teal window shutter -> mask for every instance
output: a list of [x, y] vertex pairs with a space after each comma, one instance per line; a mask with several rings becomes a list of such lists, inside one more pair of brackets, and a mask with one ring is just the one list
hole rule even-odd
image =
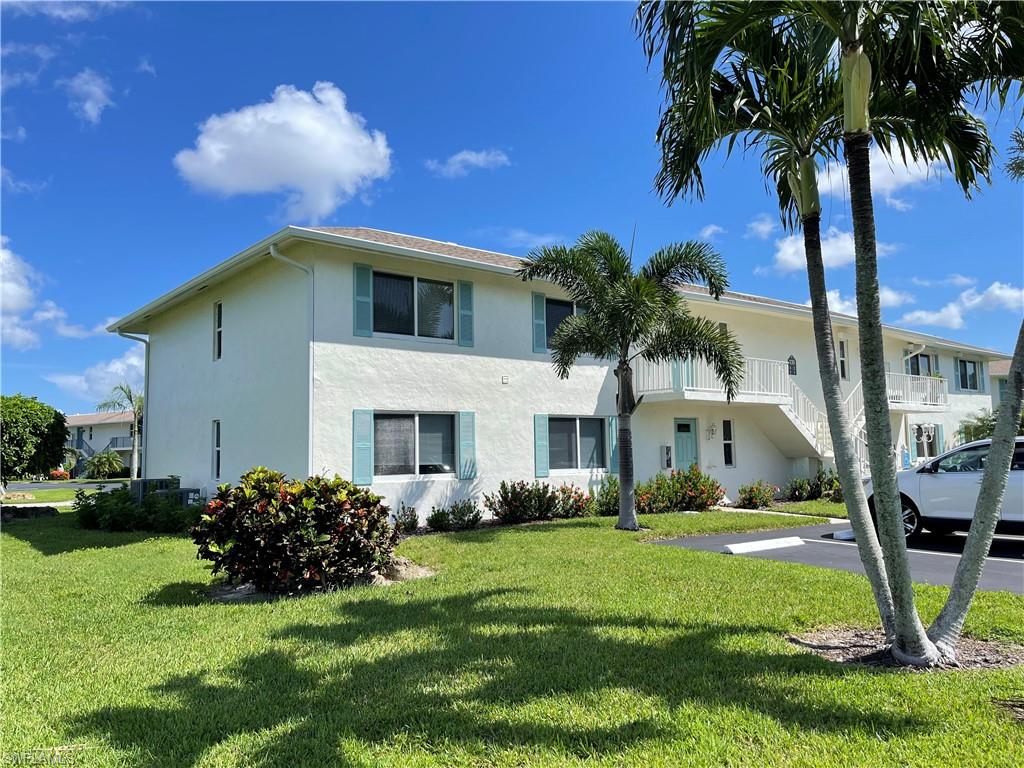
[[459, 466], [458, 475], [459, 479], [471, 479], [476, 477], [475, 425], [475, 412], [459, 412], [458, 417], [459, 443]]
[[374, 412], [370, 410], [356, 409], [353, 413], [353, 437], [352, 482], [358, 485], [371, 485], [373, 481], [373, 470], [374, 458], [373, 454]]
[[458, 311], [459, 324], [458, 329], [458, 345], [471, 348], [474, 344], [473, 283], [466, 281], [458, 281], [458, 298], [459, 302]]
[[960, 359], [956, 356], [953, 360], [953, 373], [952, 377], [953, 385], [953, 392], [960, 392]]
[[546, 300], [544, 294], [532, 293], [532, 309], [533, 351], [536, 353], [545, 353], [547, 349], [546, 318]]
[[942, 454], [945, 449], [943, 426], [942, 424], [935, 425], [936, 455]]
[[535, 414], [534, 419], [535, 445], [535, 477], [549, 477], [549, 447], [548, 414]]
[[612, 416], [607, 419], [607, 423], [609, 446], [609, 472], [617, 474], [619, 470], [619, 461], [618, 438], [617, 429], [618, 431], [618, 416]]
[[359, 264], [354, 264], [354, 336], [372, 337], [373, 327], [373, 271], [370, 266]]
[[982, 393], [987, 393], [988, 389], [987, 380], [987, 368], [985, 363], [979, 360], [978, 365], [979, 391]]
[[909, 445], [910, 459], [912, 464], [916, 462], [917, 456], [916, 425], [911, 424], [909, 428]]

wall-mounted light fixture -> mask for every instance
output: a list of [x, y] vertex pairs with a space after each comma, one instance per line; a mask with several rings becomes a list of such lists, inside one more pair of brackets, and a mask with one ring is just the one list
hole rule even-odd
[[710, 422], [706, 429], [707, 440], [710, 441], [715, 437], [717, 430], [716, 424], [714, 422]]
[[789, 375], [797, 375], [797, 365], [796, 358], [792, 355], [790, 355], [787, 360], [788, 366], [788, 371]]

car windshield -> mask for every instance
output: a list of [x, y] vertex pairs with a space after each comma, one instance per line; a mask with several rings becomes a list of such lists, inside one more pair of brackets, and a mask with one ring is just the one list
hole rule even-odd
[[941, 473], [958, 472], [979, 472], [984, 470], [987, 457], [990, 449], [989, 445], [984, 445], [964, 449], [948, 456], [939, 461], [937, 471]]

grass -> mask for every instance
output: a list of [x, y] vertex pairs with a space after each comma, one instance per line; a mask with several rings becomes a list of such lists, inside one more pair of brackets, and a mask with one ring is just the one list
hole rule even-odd
[[[63, 489], [41, 488], [30, 491], [12, 491], [2, 497], [3, 505], [33, 504], [74, 500], [76, 489]], [[84, 488], [85, 494], [97, 493], [97, 489]]]
[[822, 517], [847, 518], [846, 504], [832, 502], [820, 499], [800, 502], [777, 502], [773, 508], [776, 511]]
[[[895, 673], [834, 665], [788, 644], [784, 635], [824, 625], [873, 625], [875, 610], [864, 578], [848, 573], [753, 558], [730, 557], [644, 543], [646, 538], [799, 525], [804, 519], [726, 512], [642, 518], [650, 530], [637, 535], [613, 530], [607, 518], [409, 538], [399, 552], [438, 570], [434, 578], [382, 588], [367, 588], [258, 605], [211, 605], [203, 595], [210, 576], [187, 538], [79, 531], [69, 515], [11, 524], [3, 531], [2, 751], [71, 746], [75, 766], [147, 766], [678, 766], [1018, 765], [1024, 749], [1024, 730], [991, 701], [1021, 696], [1021, 671]], [[981, 593], [966, 627], [973, 636], [1024, 640], [1024, 598], [1005, 593]], [[920, 586], [917, 593], [925, 619], [935, 616], [946, 589]]]

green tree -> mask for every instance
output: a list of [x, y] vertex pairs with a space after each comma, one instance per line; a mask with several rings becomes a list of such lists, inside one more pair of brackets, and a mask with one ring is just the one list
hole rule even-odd
[[[984, 409], [968, 416], [960, 422], [959, 429], [960, 436], [963, 442], [969, 442], [993, 437], [996, 429], [999, 407], [994, 410]], [[1017, 435], [1024, 435], [1024, 417], [1018, 422]]]
[[97, 404], [97, 410], [103, 412], [113, 412], [132, 413], [133, 417], [132, 426], [132, 444], [130, 460], [130, 475], [132, 479], [138, 477], [139, 443], [140, 424], [144, 410], [144, 396], [142, 392], [135, 391], [126, 381], [113, 387], [109, 398]]
[[113, 450], [107, 450], [97, 453], [87, 459], [85, 463], [86, 471], [89, 477], [96, 479], [106, 479], [120, 472], [124, 467], [123, 461], [118, 453]]
[[584, 354], [613, 364], [617, 383], [619, 474], [619, 516], [616, 528], [638, 530], [635, 510], [631, 418], [637, 406], [631, 363], [638, 357], [654, 363], [678, 359], [700, 359], [711, 365], [722, 380], [728, 400], [732, 399], [742, 378], [743, 360], [739, 345], [729, 332], [710, 320], [692, 315], [679, 290], [683, 284], [702, 284], [716, 300], [729, 287], [723, 260], [709, 245], [693, 241], [669, 245], [655, 252], [641, 269], [634, 271], [630, 254], [608, 233], [593, 231], [583, 234], [572, 247], [544, 247], [531, 252], [518, 273], [524, 280], [545, 279], [561, 287], [582, 311], [562, 321], [551, 340], [553, 366], [560, 378], [567, 378], [575, 362]]
[[64, 415], [52, 407], [32, 397], [17, 394], [0, 398], [0, 461], [4, 478], [21, 477], [27, 474], [42, 474], [61, 464], [68, 435]]

